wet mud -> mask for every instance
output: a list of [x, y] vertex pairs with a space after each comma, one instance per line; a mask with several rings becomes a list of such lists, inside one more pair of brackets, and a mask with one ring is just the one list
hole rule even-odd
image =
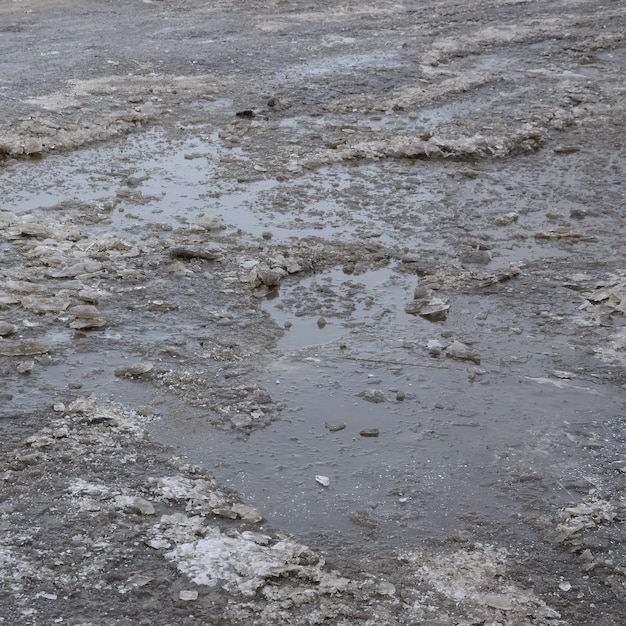
[[74, 3], [25, 0], [0, 6], [0, 413], [1, 455], [0, 622], [27, 624], [619, 624], [626, 590], [624, 412], [626, 395], [626, 260], [624, 252], [625, 8], [618, 2], [458, 2], [353, 4], [150, 2]]

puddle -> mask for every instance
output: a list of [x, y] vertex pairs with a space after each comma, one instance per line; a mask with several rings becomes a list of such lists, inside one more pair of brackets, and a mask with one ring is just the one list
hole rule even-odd
[[[275, 400], [286, 404], [279, 420], [264, 430], [252, 433], [246, 440], [221, 440], [219, 446], [210, 445], [213, 436], [199, 420], [194, 420], [192, 433], [180, 441], [178, 427], [162, 422], [154, 425], [157, 435], [175, 439], [191, 461], [211, 462], [217, 477], [243, 494], [245, 500], [261, 508], [271, 523], [301, 536], [308, 533], [335, 534], [357, 543], [379, 533], [378, 541], [400, 542], [408, 538], [442, 536], [459, 527], [464, 516], [485, 516], [505, 522], [526, 514], [533, 501], [520, 501], [525, 492], [524, 480], [541, 481], [554, 504], [570, 501], [572, 494], [561, 484], [596, 475], [592, 455], [580, 446], [590, 422], [621, 411], [622, 401], [586, 381], [560, 387], [522, 373], [546, 374], [541, 364], [513, 365], [504, 370], [495, 362], [486, 363], [481, 383], [469, 384], [467, 364], [435, 359], [401, 350], [390, 326], [380, 329], [380, 351], [368, 350], [364, 341], [344, 355], [334, 344], [313, 346], [316, 336], [308, 337], [309, 350], [294, 352], [273, 363], [263, 383]], [[364, 392], [380, 391], [383, 402], [367, 402]], [[525, 354], [530, 345], [522, 340], [509, 347]], [[361, 437], [361, 429], [378, 428], [379, 437]], [[329, 487], [319, 486], [316, 475], [329, 477]], [[518, 489], [510, 485], [517, 479], [522, 483]], [[397, 400], [397, 390], [401, 390], [405, 399]], [[330, 430], [345, 423], [343, 430]]]
[[[366, 330], [373, 327], [384, 317], [388, 320], [397, 318], [409, 298], [417, 281], [412, 278], [401, 277], [389, 267], [353, 276], [348, 275], [339, 270], [324, 272], [301, 279], [286, 280], [281, 287], [282, 296], [266, 301], [265, 307], [279, 325], [286, 328], [285, 335], [279, 341], [279, 347], [284, 349], [303, 348], [335, 342], [341, 339], [348, 341], [352, 333], [357, 332], [361, 341]], [[339, 307], [319, 305], [315, 314], [307, 314], [307, 309], [298, 306], [297, 301], [304, 303], [305, 298], [300, 299], [300, 294], [318, 292], [332, 295], [358, 292], [357, 296], [341, 303]], [[286, 307], [285, 300], [293, 305]]]
[[27, 169], [19, 168], [0, 171], [0, 191], [12, 201], [3, 205], [8, 209], [20, 213], [36, 210], [73, 212], [79, 221], [91, 203], [109, 203], [109, 208], [100, 206], [95, 216], [105, 228], [130, 232], [137, 231], [137, 224], [165, 224], [171, 227], [179, 227], [192, 221], [205, 212], [221, 214], [226, 223], [260, 236], [264, 227], [252, 213], [251, 204], [256, 194], [275, 185], [273, 180], [265, 180], [248, 184], [244, 192], [224, 193], [217, 174], [220, 157], [220, 143], [216, 132], [203, 138], [174, 142], [159, 131], [148, 131], [141, 135], [131, 135], [121, 142], [113, 142], [68, 153], [46, 155], [46, 159], [30, 161]]
[[[218, 179], [223, 149], [216, 135], [173, 142], [154, 131], [116, 143], [30, 162], [28, 167], [0, 172], [0, 186], [14, 211], [84, 215], [85, 204], [113, 198], [116, 206], [93, 227], [143, 237], [148, 226], [161, 223], [182, 230], [204, 212], [220, 215], [245, 243], [235, 252], [251, 259], [259, 246], [318, 236], [320, 241], [349, 243], [355, 251], [353, 275], [336, 268], [308, 275], [287, 276], [281, 283], [278, 297], [264, 302], [264, 308], [285, 332], [275, 347], [276, 358], [253, 378], [283, 409], [270, 425], [241, 439], [215, 429], [207, 413], [160, 394], [143, 382], [117, 379], [113, 371], [125, 362], [150, 358], [167, 368], [163, 347], [174, 335], [191, 341], [192, 365], [201, 373], [215, 364], [199, 351], [204, 297], [213, 309], [223, 284], [196, 283], [197, 292], [163, 278], [177, 307], [163, 311], [132, 304], [118, 316], [111, 328], [88, 339], [57, 330], [43, 338], [54, 345], [60, 359], [19, 382], [14, 402], [28, 409], [54, 390], [62, 389], [142, 405], [160, 397], [162, 417], [148, 426], [153, 434], [190, 460], [210, 467], [220, 481], [238, 490], [246, 501], [259, 507], [273, 525], [298, 534], [323, 533], [338, 535], [358, 543], [372, 538], [393, 543], [408, 537], [445, 536], [478, 515], [506, 521], [527, 514], [537, 494], [524, 486], [525, 476], [542, 483], [553, 502], [571, 501], [568, 480], [594, 476], [593, 449], [582, 444], [592, 435], [589, 424], [622, 410], [621, 399], [584, 378], [557, 387], [551, 372], [573, 358], [567, 332], [544, 335], [531, 302], [524, 311], [510, 311], [507, 299], [441, 290], [452, 306], [448, 320], [440, 325], [405, 312], [419, 277], [399, 271], [392, 261], [384, 267], [360, 266], [359, 249], [373, 243], [420, 260], [437, 272], [440, 263], [456, 263], [463, 246], [483, 241], [494, 251], [492, 262], [476, 270], [478, 275], [520, 261], [552, 261], [572, 253], [569, 246], [535, 241], [532, 232], [567, 221], [567, 215], [549, 213], [558, 193], [552, 180], [560, 170], [574, 186], [576, 176], [555, 164], [531, 184], [520, 175], [494, 175], [490, 164], [413, 163], [405, 160], [323, 167], [290, 181], [254, 175], [249, 181]], [[431, 355], [425, 346], [432, 340], [444, 347], [456, 339], [467, 342], [481, 354], [480, 364]], [[500, 228], [490, 218], [513, 211], [519, 220]], [[361, 437], [363, 429], [378, 429], [378, 437]], [[560, 206], [574, 206], [575, 188]], [[329, 478], [328, 486], [320, 485], [317, 475]], [[27, 395], [32, 384], [39, 386], [38, 394]], [[21, 191], [8, 194], [10, 185]]]
[[[620, 412], [623, 400], [585, 379], [563, 381], [549, 374], [557, 361], [572, 352], [565, 338], [551, 339], [550, 347], [529, 325], [514, 334], [507, 329], [520, 322], [503, 304], [456, 294], [448, 324], [434, 324], [405, 313], [404, 305], [411, 297], [415, 278], [396, 275], [392, 266], [353, 277], [334, 270], [283, 284], [280, 295], [264, 305], [278, 323], [293, 322], [278, 345], [284, 355], [270, 365], [262, 382], [274, 400], [285, 404], [278, 421], [243, 440], [220, 438], [219, 445], [200, 419], [186, 423], [183, 440], [176, 425], [163, 421], [153, 426], [157, 435], [170, 441], [175, 438], [190, 460], [211, 463], [217, 477], [262, 510], [270, 523], [301, 536], [320, 534], [358, 543], [375, 537], [378, 542], [391, 544], [421, 537], [443, 537], [474, 519], [484, 517], [509, 523], [538, 505], [536, 485], [538, 480], [555, 506], [570, 501], [573, 496], [567, 485], [574, 481], [595, 480], [594, 453], [584, 445], [592, 421]], [[430, 356], [424, 346], [433, 337], [445, 344], [449, 327], [475, 340], [482, 357], [480, 364]], [[310, 293], [346, 294], [350, 304], [340, 297], [328, 299], [328, 325], [318, 328], [318, 311], [297, 315]], [[362, 429], [378, 429], [378, 437], [360, 436]], [[328, 477], [329, 486], [321, 486], [315, 476]]]

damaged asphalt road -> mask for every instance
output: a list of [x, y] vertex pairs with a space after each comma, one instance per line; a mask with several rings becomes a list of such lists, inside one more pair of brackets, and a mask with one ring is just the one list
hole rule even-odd
[[459, 2], [339, 4], [328, 7], [298, 3], [20, 1], [0, 5], [0, 525], [1, 624], [459, 624], [611, 625], [621, 622], [626, 581], [624, 420], [626, 344], [626, 260], [624, 254], [625, 8], [618, 2]]

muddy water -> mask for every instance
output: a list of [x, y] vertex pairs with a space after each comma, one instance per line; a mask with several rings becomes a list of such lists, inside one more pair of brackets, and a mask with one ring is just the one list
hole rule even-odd
[[[216, 433], [196, 418], [192, 430], [165, 414], [151, 427], [155, 434], [190, 459], [215, 467], [216, 476], [263, 510], [270, 522], [295, 533], [338, 533], [355, 542], [378, 533], [392, 541], [405, 537], [443, 535], [459, 528], [464, 517], [478, 514], [503, 521], [528, 514], [540, 496], [558, 504], [571, 498], [568, 484], [593, 484], [593, 447], [583, 443], [595, 436], [589, 425], [619, 412], [623, 404], [622, 392], [599, 387], [590, 376], [559, 378], [553, 372], [573, 365], [569, 334], [541, 330], [521, 311], [512, 310], [500, 296], [455, 294], [447, 322], [439, 325], [404, 312], [421, 277], [396, 262], [379, 269], [347, 274], [339, 269], [285, 279], [263, 306], [277, 325], [286, 328], [272, 360], [258, 381], [285, 407], [277, 421], [243, 439]], [[321, 170], [292, 183], [263, 178], [226, 185], [218, 181], [217, 170], [222, 147], [216, 133], [176, 143], [153, 131], [119, 143], [31, 163], [27, 178], [20, 180], [21, 168], [10, 175], [20, 191], [12, 196], [12, 211], [71, 216], [78, 223], [92, 218], [97, 229], [140, 240], [155, 229], [182, 228], [205, 210], [221, 215], [230, 229], [253, 241], [267, 230], [278, 243], [311, 236], [348, 242], [364, 234], [383, 245], [402, 247], [408, 257], [430, 255], [430, 264], [454, 254], [474, 220], [482, 225], [480, 236], [494, 252], [488, 270], [568, 256], [568, 248], [510, 236], [512, 228], [489, 228], [489, 212], [516, 212], [526, 231], [543, 226], [554, 199], [550, 169], [531, 181], [515, 164], [509, 176], [494, 177], [488, 166], [458, 167], [445, 164], [371, 164], [347, 170]], [[71, 348], [62, 363], [46, 369], [41, 393], [61, 382], [79, 381], [84, 391], [147, 401], [151, 392], [115, 379], [112, 372], [131, 344], [151, 344], [168, 339], [167, 327], [140, 322], [103, 332], [95, 354], [89, 336], [76, 339], [56, 331], [43, 337], [48, 342]], [[445, 346], [456, 338], [469, 342], [480, 354], [480, 364], [446, 358]], [[554, 165], [560, 173], [576, 170], [581, 158], [575, 154]], [[194, 319], [181, 312], [176, 316], [180, 333], [193, 329]], [[528, 484], [542, 484], [538, 494], [519, 498]], [[567, 198], [559, 200], [558, 209], [563, 215], [576, 204]], [[444, 349], [434, 357], [425, 348], [430, 340]], [[378, 428], [379, 437], [360, 437], [363, 428]], [[451, 230], [451, 219], [467, 224], [461, 232]], [[320, 486], [314, 476], [328, 476], [329, 487]], [[345, 429], [331, 433], [327, 425], [345, 424]], [[365, 394], [376, 391], [374, 403]]]
[[[512, 524], [550, 502], [555, 507], [570, 501], [575, 491], [598, 483], [594, 450], [599, 443], [589, 425], [620, 413], [624, 398], [619, 389], [612, 393], [590, 380], [562, 380], [549, 371], [552, 364], [572, 350], [563, 338], [546, 345], [544, 338], [531, 336], [529, 329], [510, 331], [514, 317], [506, 310], [489, 309], [489, 328], [506, 329], [509, 338], [481, 336], [481, 350], [488, 355], [479, 366], [426, 356], [419, 347], [426, 338], [438, 335], [429, 323], [410, 318], [404, 312], [404, 302], [413, 280], [393, 280], [394, 272], [386, 268], [349, 279], [336, 271], [304, 280], [306, 289], [318, 283], [341, 290], [347, 281], [364, 283], [363, 299], [371, 297], [376, 304], [359, 308], [319, 329], [316, 316], [289, 315], [277, 297], [266, 305], [278, 322], [294, 321], [279, 344], [284, 355], [272, 363], [263, 383], [273, 396], [287, 405], [278, 422], [244, 440], [234, 440], [225, 446], [204, 444], [212, 435], [197, 425], [181, 446], [193, 460], [216, 463], [216, 475], [262, 509], [270, 521], [301, 536], [306, 534], [339, 535], [346, 541], [372, 540], [401, 544], [417, 537], [444, 537], [483, 518]], [[486, 308], [475, 298], [457, 298], [450, 323], [477, 337], [475, 318]], [[176, 440], [177, 431], [161, 422], [154, 430], [170, 441]], [[378, 438], [360, 437], [359, 432], [366, 427], [381, 430]], [[382, 391], [382, 402], [365, 401], [364, 392]], [[316, 475], [328, 476], [331, 485], [322, 488], [315, 480]], [[330, 432], [337, 424], [345, 424], [344, 430]], [[474, 371], [480, 372], [473, 382], [467, 381]]]
[[[285, 278], [262, 306], [282, 335], [266, 368], [257, 372], [257, 381], [284, 407], [273, 424], [243, 437], [214, 430], [201, 411], [165, 398], [151, 432], [187, 459], [212, 467], [217, 478], [262, 510], [271, 524], [301, 536], [334, 535], [349, 543], [375, 540], [396, 546], [416, 537], [443, 537], [475, 524], [477, 518], [513, 523], [547, 504], [558, 506], [571, 500], [574, 492], [597, 484], [594, 457], [599, 447], [612, 447], [593, 426], [623, 408], [623, 391], [593, 381], [591, 358], [571, 345], [571, 328], [559, 329], [564, 315], [575, 315], [575, 299], [556, 312], [532, 299], [533, 285], [512, 283], [496, 295], [467, 288], [444, 298], [452, 305], [446, 323], [434, 323], [404, 311], [416, 287], [424, 284], [423, 271], [411, 270], [412, 261], [425, 259], [429, 272], [482, 241], [493, 254], [476, 266], [483, 278], [516, 265], [548, 264], [569, 257], [568, 245], [539, 241], [524, 234], [544, 227], [576, 207], [574, 187], [586, 193], [577, 173], [585, 159], [575, 154], [529, 180], [513, 163], [509, 175], [493, 172], [488, 164], [463, 165], [406, 163], [374, 164], [339, 170], [331, 167], [282, 183], [250, 167], [251, 180], [222, 182], [219, 175], [224, 150], [215, 131], [200, 137], [175, 141], [154, 131], [117, 143], [31, 163], [27, 178], [19, 180], [23, 169], [11, 173], [13, 211], [68, 216], [101, 231], [140, 241], [152, 233], [185, 228], [206, 210], [220, 216], [240, 243], [262, 241], [263, 233], [271, 233], [272, 243], [290, 243], [309, 236], [348, 244], [357, 238], [400, 250], [410, 262], [383, 262], [377, 270], [356, 266]], [[53, 330], [42, 339], [63, 349], [67, 356], [40, 375], [37, 395], [18, 388], [18, 401], [25, 410], [58, 385], [142, 405], [154, 399], [146, 385], [120, 380], [112, 374], [120, 362], [140, 356], [139, 345], [169, 341], [172, 318], [181, 337], [198, 332], [193, 310], [181, 309], [174, 316], [146, 323], [133, 313], [118, 329], [107, 329], [97, 338]], [[446, 358], [445, 347], [458, 338], [480, 355], [471, 361]], [[570, 184], [568, 197], [558, 199], [552, 181], [556, 175]], [[530, 301], [512, 310], [517, 289], [529, 289]], [[516, 214], [506, 228], [491, 225], [492, 216]], [[380, 431], [378, 437], [363, 437], [358, 433], [371, 427]], [[329, 478], [328, 487], [315, 480], [319, 475]]]

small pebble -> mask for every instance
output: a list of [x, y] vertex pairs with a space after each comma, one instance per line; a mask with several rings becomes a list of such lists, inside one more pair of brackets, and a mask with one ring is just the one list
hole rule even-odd
[[325, 427], [331, 432], [337, 432], [345, 429], [347, 425], [346, 426], [346, 422], [334, 423], [325, 422]]
[[360, 436], [365, 437], [378, 437], [379, 435], [379, 429], [375, 428], [365, 428], [360, 431]]
[[31, 372], [34, 366], [34, 361], [30, 360], [28, 361], [23, 361], [18, 363], [16, 368], [19, 374], [26, 374]]

